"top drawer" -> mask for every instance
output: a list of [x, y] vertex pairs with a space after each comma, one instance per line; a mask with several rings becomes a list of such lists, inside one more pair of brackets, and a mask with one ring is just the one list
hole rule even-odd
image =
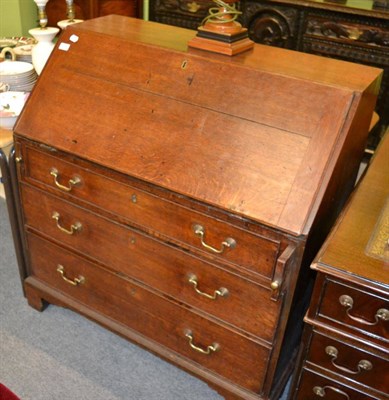
[[318, 314], [319, 318], [323, 318], [332, 323], [339, 324], [345, 329], [355, 333], [359, 332], [373, 338], [389, 343], [389, 334], [388, 330], [389, 320], [389, 302], [388, 298], [381, 297], [373, 293], [358, 289], [334, 280], [327, 280], [322, 289], [321, 300], [319, 304]]
[[266, 238], [261, 235], [239, 228], [166, 199], [158, 197], [139, 188], [127, 177], [117, 174], [102, 175], [102, 169], [98, 169], [92, 164], [64, 155], [59, 156], [57, 152], [43, 151], [25, 144], [22, 148], [23, 167], [21, 171], [21, 180], [63, 196], [81, 200], [117, 216], [119, 220], [125, 219], [144, 230], [170, 242], [175, 242], [185, 248], [199, 250], [213, 259], [224, 262], [231, 263], [243, 268], [250, 273], [258, 274], [270, 280], [274, 278], [277, 258], [280, 252], [280, 241]]

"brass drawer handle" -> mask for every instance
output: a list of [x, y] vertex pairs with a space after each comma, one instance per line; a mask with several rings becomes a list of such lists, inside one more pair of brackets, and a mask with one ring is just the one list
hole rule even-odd
[[223, 297], [227, 297], [229, 293], [228, 289], [222, 287], [216, 290], [215, 290], [213, 295], [203, 292], [198, 289], [198, 281], [197, 276], [191, 273], [190, 272], [188, 282], [192, 284], [194, 288], [195, 291], [200, 295], [212, 300], [216, 300], [218, 296]]
[[202, 7], [199, 4], [194, 1], [190, 2], [192, 3], [187, 3], [187, 7], [189, 12], [195, 13]]
[[50, 175], [54, 177], [54, 182], [56, 186], [60, 189], [64, 191], [69, 192], [72, 190], [72, 187], [77, 185], [81, 183], [81, 179], [80, 178], [76, 176], [68, 181], [69, 185], [70, 186], [65, 186], [59, 183], [58, 181], [59, 177], [59, 173], [57, 169], [53, 167], [50, 172]]
[[348, 394], [341, 390], [335, 387], [331, 386], [326, 386], [322, 387], [318, 386], [315, 386], [313, 389], [314, 394], [320, 397], [324, 398], [326, 395], [326, 390], [329, 389], [339, 394], [344, 396], [347, 400], [350, 400], [350, 398]]
[[201, 353], [206, 355], [210, 355], [211, 353], [216, 352], [220, 350], [220, 345], [217, 343], [213, 343], [212, 345], [206, 346], [208, 347], [204, 350], [203, 348], [196, 346], [193, 342], [194, 339], [193, 336], [192, 332], [189, 330], [185, 332], [185, 337], [188, 338], [190, 347], [194, 350]]
[[224, 239], [226, 240], [221, 243], [221, 248], [217, 249], [209, 245], [204, 241], [205, 237], [205, 231], [204, 227], [198, 224], [194, 224], [193, 228], [195, 235], [200, 237], [201, 242], [202, 246], [211, 251], [215, 253], [219, 254], [223, 253], [226, 248], [230, 248], [231, 249], [235, 248], [237, 243], [236, 243], [235, 239], [231, 238]]
[[70, 279], [66, 277], [65, 273], [64, 268], [62, 265], [58, 264], [57, 268], [57, 272], [59, 272], [63, 280], [70, 284], [74, 286], [77, 286], [85, 283], [85, 278], [82, 276], [81, 275], [73, 280]]
[[351, 374], [358, 374], [364, 371], [368, 371], [372, 369], [373, 367], [372, 363], [370, 361], [366, 360], [361, 360], [359, 361], [357, 366], [357, 370], [352, 370], [347, 368], [340, 365], [335, 362], [337, 358], [339, 352], [337, 348], [333, 346], [327, 346], [325, 349], [326, 354], [330, 356], [331, 360], [331, 363], [338, 369], [344, 372]]
[[342, 295], [339, 297], [339, 301], [341, 305], [347, 308], [346, 312], [349, 317], [350, 318], [355, 321], [360, 323], [363, 324], [371, 326], [376, 325], [380, 320], [385, 322], [389, 321], [389, 310], [382, 308], [377, 310], [377, 311], [374, 317], [376, 321], [372, 322], [362, 318], [351, 315], [350, 311], [351, 311], [353, 307], [354, 301], [352, 297], [347, 295]]
[[79, 222], [75, 222], [75, 223], [71, 225], [70, 229], [67, 229], [61, 226], [59, 221], [60, 219], [60, 215], [58, 212], [54, 211], [52, 215], [52, 218], [56, 221], [56, 225], [58, 228], [60, 230], [65, 233], [69, 235], [72, 235], [77, 232], [81, 230], [82, 226], [83, 225]]

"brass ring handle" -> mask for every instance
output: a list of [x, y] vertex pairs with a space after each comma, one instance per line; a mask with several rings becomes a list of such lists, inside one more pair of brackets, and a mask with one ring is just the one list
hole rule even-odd
[[209, 245], [204, 241], [205, 237], [205, 231], [204, 227], [198, 224], [193, 225], [193, 230], [196, 236], [199, 236], [202, 246], [211, 251], [215, 253], [219, 254], [223, 253], [226, 248], [230, 248], [231, 249], [235, 248], [237, 243], [236, 243], [235, 239], [231, 238], [224, 239], [226, 240], [221, 243], [221, 248], [217, 249]]
[[188, 338], [190, 347], [194, 350], [198, 352], [206, 355], [210, 355], [211, 353], [216, 352], [220, 350], [220, 345], [217, 343], [213, 343], [212, 345], [206, 346], [208, 347], [204, 350], [203, 348], [196, 346], [193, 342], [194, 339], [193, 336], [192, 332], [189, 330], [185, 332], [185, 337]]
[[326, 395], [326, 390], [329, 389], [339, 394], [344, 396], [347, 400], [350, 400], [350, 398], [348, 394], [341, 390], [335, 387], [331, 386], [319, 387], [321, 386], [315, 386], [313, 389], [314, 394], [320, 397], [324, 398]]
[[58, 264], [57, 267], [57, 272], [59, 272], [63, 280], [64, 280], [68, 283], [74, 286], [77, 286], [85, 283], [85, 278], [82, 276], [81, 275], [73, 280], [66, 277], [65, 273], [64, 268], [62, 265]]
[[334, 366], [335, 367], [340, 370], [347, 373], [356, 375], [359, 374], [364, 371], [368, 371], [372, 369], [373, 367], [372, 363], [370, 361], [366, 360], [361, 360], [359, 361], [357, 366], [357, 370], [352, 370], [348, 368], [344, 367], [340, 365], [335, 362], [339, 353], [337, 348], [333, 346], [327, 346], [325, 349], [326, 354], [330, 356], [331, 360], [331, 362]]
[[52, 218], [56, 221], [56, 225], [58, 228], [60, 230], [65, 233], [69, 235], [72, 235], [77, 232], [81, 230], [82, 226], [83, 225], [79, 222], [75, 222], [75, 223], [71, 225], [70, 229], [67, 229], [61, 226], [59, 221], [60, 219], [60, 215], [58, 212], [54, 211], [52, 214]]
[[213, 295], [203, 292], [198, 289], [198, 280], [196, 275], [191, 273], [188, 276], [188, 282], [193, 285], [195, 291], [200, 295], [207, 298], [212, 300], [216, 300], [218, 296], [223, 297], [227, 297], [229, 293], [228, 289], [222, 287], [216, 290], [215, 290]]
[[57, 169], [53, 167], [50, 171], [50, 175], [54, 177], [54, 182], [56, 186], [60, 189], [64, 191], [69, 192], [72, 190], [72, 187], [77, 185], [81, 183], [81, 179], [80, 178], [76, 176], [69, 180], [68, 182], [69, 186], [65, 186], [59, 183], [58, 181], [59, 177], [59, 173]]
[[350, 312], [352, 310], [354, 303], [354, 301], [352, 297], [347, 295], [342, 295], [339, 297], [339, 301], [342, 306], [346, 307], [346, 312], [348, 316], [348, 317], [357, 322], [362, 324], [372, 326], [377, 324], [380, 320], [385, 322], [389, 321], [389, 310], [382, 308], [377, 310], [377, 311], [374, 317], [374, 322], [369, 321], [363, 318], [357, 317], [352, 315]]

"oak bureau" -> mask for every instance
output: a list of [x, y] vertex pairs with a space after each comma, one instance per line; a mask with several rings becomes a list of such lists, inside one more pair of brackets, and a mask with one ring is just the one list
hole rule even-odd
[[26, 265], [24, 288], [29, 305], [41, 311], [46, 302], [66, 307], [86, 316], [206, 381], [227, 399], [278, 399], [293, 366], [295, 350], [299, 343], [310, 278], [308, 266], [351, 189], [366, 142], [368, 128], [380, 84], [381, 70], [259, 45], [251, 51], [231, 58], [187, 48], [187, 42], [195, 35], [194, 31], [118, 16], [106, 16], [75, 25], [64, 30], [14, 129], [21, 219]]

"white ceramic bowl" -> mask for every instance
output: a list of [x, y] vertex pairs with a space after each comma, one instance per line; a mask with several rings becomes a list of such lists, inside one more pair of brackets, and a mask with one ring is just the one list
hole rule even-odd
[[0, 75], [5, 76], [24, 74], [32, 72], [34, 68], [31, 63], [19, 61], [12, 61], [8, 60], [1, 63], [0, 64]]
[[18, 117], [21, 112], [28, 97], [29, 93], [23, 92], [11, 91], [0, 93], [0, 127], [4, 129], [12, 129]]
[[12, 130], [15, 123], [17, 119], [17, 116], [13, 117], [4, 117], [0, 116], [0, 128], [10, 130]]

